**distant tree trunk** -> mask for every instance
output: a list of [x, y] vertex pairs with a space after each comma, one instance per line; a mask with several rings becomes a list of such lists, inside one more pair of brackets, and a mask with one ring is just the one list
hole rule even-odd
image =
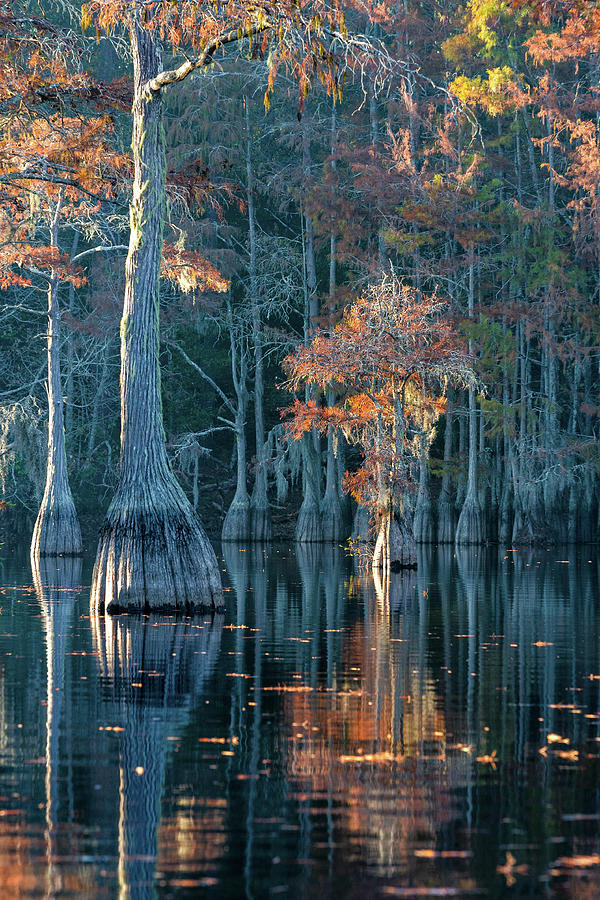
[[158, 349], [159, 332], [159, 276], [161, 260], [166, 169], [161, 92], [144, 93], [144, 84], [160, 71], [161, 57], [154, 35], [140, 24], [138, 12], [130, 27], [134, 69], [133, 137], [134, 179], [130, 216], [131, 226], [121, 338], [121, 478], [102, 528], [92, 582], [91, 603], [93, 610], [112, 612], [143, 609], [213, 607], [220, 605], [222, 596], [219, 567], [213, 550], [191, 506], [170, 467], [166, 451], [162, 417]]
[[[65, 434], [71, 436], [73, 432], [73, 390], [74, 386], [73, 371], [73, 336], [71, 331], [69, 331], [67, 341], [67, 348], [66, 352], [67, 360], [67, 373], [65, 385]], [[69, 285], [69, 315], [74, 317], [75, 305], [75, 290], [74, 286], [71, 282]], [[79, 241], [80, 234], [79, 230], [75, 230], [71, 251], [71, 259], [76, 255]]]
[[[48, 326], [47, 345], [48, 379], [47, 387], [49, 414], [48, 419], [48, 442], [47, 465], [45, 489], [35, 524], [31, 544], [31, 557], [58, 555], [79, 555], [82, 551], [81, 533], [68, 478], [65, 446], [63, 400], [60, 365], [60, 312], [58, 294], [59, 283], [58, 274], [52, 271], [48, 287]], [[62, 202], [59, 198], [51, 226], [50, 245], [55, 249], [58, 245], [58, 226]]]
[[[579, 513], [582, 498], [579, 482], [572, 481], [569, 488], [568, 501], [567, 540], [571, 543], [576, 542], [578, 537]], [[575, 437], [577, 425], [577, 405], [578, 389], [580, 374], [580, 368], [578, 362], [575, 362], [573, 370], [573, 378], [571, 388], [571, 412], [569, 426], [569, 431], [573, 438]]]
[[301, 445], [302, 459], [303, 491], [303, 499], [296, 525], [296, 541], [302, 543], [310, 543], [323, 542], [323, 533], [321, 525], [320, 466], [320, 459], [315, 447], [313, 435], [309, 433], [303, 436]]
[[250, 297], [252, 312], [252, 331], [255, 365], [254, 400], [256, 449], [256, 474], [250, 504], [250, 539], [254, 541], [265, 541], [271, 538], [271, 520], [267, 492], [267, 473], [265, 452], [264, 401], [264, 364], [262, 340], [262, 326], [258, 298], [258, 284], [256, 268], [256, 228], [251, 150], [251, 134], [250, 130], [249, 97], [245, 96], [246, 135], [246, 164], [250, 259], [249, 263]]
[[[302, 440], [302, 476], [303, 498], [296, 525], [296, 541], [302, 543], [322, 542], [321, 511], [321, 477], [318, 447], [320, 440], [318, 433], [313, 432], [304, 436]], [[305, 340], [308, 341], [313, 328], [313, 322], [318, 313], [318, 306], [313, 225], [311, 220], [305, 213], [303, 217], [304, 233], [305, 307]], [[304, 116], [302, 134], [303, 160], [304, 175], [307, 182], [310, 176], [310, 133], [306, 117]], [[311, 399], [311, 391], [307, 387], [306, 399]]]
[[437, 531], [437, 537], [438, 543], [454, 543], [454, 512], [451, 493], [452, 481], [450, 471], [450, 466], [452, 455], [453, 413], [449, 406], [446, 413], [444, 444], [444, 469], [440, 494], [438, 502]]
[[[501, 481], [500, 496], [498, 510], [497, 538], [500, 543], [508, 543], [511, 537], [512, 525], [512, 503], [513, 493], [512, 464], [511, 459], [513, 451], [512, 445], [513, 439], [512, 433], [514, 422], [514, 412], [511, 419], [509, 397], [510, 387], [507, 366], [504, 366], [503, 375], [502, 397], [503, 409], [503, 432], [502, 436], [503, 456], [497, 462], [500, 470], [499, 477]], [[506, 325], [502, 328], [506, 332]]]
[[89, 424], [89, 429], [87, 445], [87, 462], [90, 466], [93, 453], [96, 447], [96, 441], [100, 420], [100, 412], [105, 395], [109, 369], [109, 352], [108, 354], [109, 340], [102, 345], [102, 360], [99, 379], [97, 385], [93, 403], [91, 420]]
[[543, 526], [543, 511], [540, 503], [539, 488], [533, 477], [530, 461], [531, 451], [527, 446], [531, 437], [532, 449], [536, 438], [535, 432], [529, 428], [528, 423], [531, 419], [531, 403], [529, 393], [529, 345], [520, 326], [519, 331], [520, 359], [520, 410], [519, 441], [512, 459], [514, 491], [514, 515], [512, 537], [512, 543], [518, 545], [528, 545], [543, 541], [548, 534]]
[[[467, 488], [464, 503], [458, 521], [455, 538], [455, 542], [459, 544], [479, 544], [483, 542], [483, 527], [481, 511], [479, 503], [477, 485], [477, 448], [478, 438], [476, 396], [473, 388], [468, 389], [468, 402], [469, 446]], [[473, 257], [474, 249], [472, 244], [470, 248], [471, 260], [469, 271], [469, 317], [473, 317], [474, 303], [474, 262]], [[469, 351], [472, 355], [472, 345], [469, 341]]]
[[371, 514], [368, 508], [362, 504], [358, 504], [354, 513], [351, 537], [351, 541], [359, 543], [369, 543], [372, 538], [372, 521]]
[[431, 505], [427, 464], [428, 458], [428, 443], [423, 435], [421, 441], [419, 464], [419, 482], [414, 517], [413, 530], [416, 543], [431, 543], [433, 539], [433, 525], [431, 513]]
[[232, 378], [236, 395], [235, 429], [237, 477], [235, 494], [224, 521], [221, 536], [223, 541], [247, 541], [251, 539], [250, 520], [250, 502], [247, 489], [247, 473], [245, 425], [247, 401], [247, 369], [245, 348], [240, 341], [239, 360], [236, 344], [233, 319], [230, 300], [228, 298], [228, 314], [229, 324]]
[[[369, 93], [369, 108], [370, 126], [371, 144], [374, 154], [379, 153], [379, 144], [380, 140], [379, 129], [379, 125], [377, 113], [377, 102], [375, 88], [372, 84]], [[380, 271], [383, 272], [387, 266], [387, 258], [384, 232], [383, 228], [379, 228], [377, 234], [377, 242], [378, 264]]]
[[[338, 473], [334, 451], [334, 434], [331, 430], [328, 435], [327, 448], [326, 479], [325, 492], [321, 506], [322, 520], [322, 541], [337, 543], [346, 537], [344, 515], [340, 501]], [[328, 402], [333, 403], [333, 398]]]
[[[397, 481], [397, 472], [392, 470], [389, 488], [385, 483], [380, 465], [377, 465], [378, 499], [377, 510], [377, 536], [373, 555], [372, 566], [373, 570], [381, 570], [384, 578], [392, 572], [403, 568], [417, 566], [417, 553], [412, 526], [407, 515], [402, 498], [393, 497], [394, 487]], [[405, 429], [404, 412], [400, 397], [394, 396], [394, 433], [396, 448], [395, 456], [399, 464], [404, 452]], [[381, 449], [381, 421], [379, 419], [376, 438], [376, 451]]]
[[[325, 491], [321, 507], [321, 513], [323, 540], [327, 542], [338, 542], [344, 538], [344, 517], [340, 502], [336, 464], [334, 450], [334, 437], [332, 429], [328, 431], [327, 450], [326, 475]], [[333, 316], [335, 309], [336, 275], [336, 242], [335, 225], [332, 221], [330, 236], [329, 298], [330, 327], [333, 327]], [[335, 105], [335, 101], [332, 106], [331, 121], [331, 153], [335, 153], [337, 132]], [[328, 404], [332, 405], [334, 401], [333, 392], [329, 392], [327, 400]], [[336, 161], [332, 159], [331, 166], [335, 173]]]

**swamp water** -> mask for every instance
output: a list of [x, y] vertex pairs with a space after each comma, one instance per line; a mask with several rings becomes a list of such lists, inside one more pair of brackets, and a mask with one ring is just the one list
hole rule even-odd
[[357, 574], [341, 549], [310, 547], [295, 551], [275, 546], [224, 549], [225, 616], [89, 619], [89, 566], [66, 561], [59, 572], [44, 565], [33, 580], [30, 568], [5, 551], [0, 577], [0, 896], [265, 898], [271, 896], [334, 898], [473, 896], [600, 897], [600, 565], [594, 548], [511, 552], [441, 549], [422, 553], [418, 571], [393, 576], [388, 590]]

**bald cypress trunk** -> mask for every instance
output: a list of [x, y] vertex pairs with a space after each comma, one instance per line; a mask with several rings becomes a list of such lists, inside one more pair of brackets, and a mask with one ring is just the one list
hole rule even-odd
[[[338, 476], [334, 451], [334, 436], [331, 428], [328, 432], [326, 464], [326, 473], [325, 490], [321, 507], [321, 518], [323, 537], [324, 542], [338, 542], [345, 537], [345, 528], [344, 517], [340, 501]], [[333, 318], [335, 310], [336, 276], [336, 242], [335, 225], [332, 221], [330, 236], [329, 279], [329, 308], [330, 320], [329, 327], [333, 328]], [[333, 157], [337, 143], [337, 127], [335, 105], [335, 101], [332, 106], [331, 119], [331, 152]], [[332, 390], [327, 393], [327, 403], [331, 406], [334, 402], [334, 395]], [[335, 174], [336, 168], [336, 160], [332, 157], [331, 166]]]
[[450, 469], [452, 454], [453, 411], [449, 406], [446, 413], [444, 444], [444, 465], [441, 489], [437, 508], [438, 512], [437, 521], [437, 537], [438, 543], [454, 543], [454, 513], [452, 499], [452, 482]]
[[[48, 377], [47, 387], [48, 401], [48, 445], [45, 489], [35, 524], [31, 544], [31, 558], [55, 555], [79, 555], [82, 551], [81, 532], [68, 479], [65, 445], [63, 401], [60, 362], [60, 312], [58, 295], [59, 279], [56, 273], [52, 272], [48, 288], [48, 318], [47, 351]], [[50, 245], [55, 248], [58, 244], [58, 225], [61, 203], [59, 199], [51, 226]]]
[[[482, 516], [477, 487], [477, 451], [478, 437], [476, 395], [473, 388], [468, 388], [468, 423], [469, 427], [468, 440], [468, 466], [467, 489], [463, 506], [458, 521], [455, 538], [456, 544], [480, 544], [484, 541]], [[474, 249], [472, 244], [470, 248], [471, 260], [469, 271], [469, 293], [468, 302], [469, 318], [473, 318], [474, 304], [474, 263], [473, 259]], [[469, 346], [469, 354], [473, 355], [473, 348], [471, 340]]]
[[250, 504], [250, 540], [259, 541], [271, 540], [271, 519], [267, 493], [267, 465], [265, 449], [264, 404], [264, 362], [261, 315], [258, 303], [258, 284], [256, 262], [256, 227], [253, 177], [251, 153], [251, 139], [249, 109], [249, 98], [245, 95], [246, 137], [246, 165], [250, 257], [249, 263], [250, 297], [252, 312], [252, 333], [255, 365], [254, 396], [256, 453], [256, 474]]
[[372, 569], [381, 570], [385, 578], [391, 572], [399, 571], [404, 568], [412, 568], [417, 566], [417, 554], [416, 545], [411, 524], [403, 510], [394, 513], [389, 507], [380, 517], [379, 528], [373, 556]]
[[236, 397], [235, 424], [237, 479], [235, 494], [224, 521], [221, 535], [222, 541], [247, 541], [251, 539], [250, 524], [250, 502], [247, 489], [246, 453], [246, 442], [245, 425], [247, 401], [247, 373], [246, 354], [243, 338], [239, 341], [239, 353], [236, 344], [231, 302], [228, 298], [228, 320], [229, 324], [232, 378]]
[[[316, 431], [304, 435], [302, 442], [302, 476], [303, 498], [296, 525], [296, 540], [300, 543], [313, 543], [322, 541], [321, 512], [321, 474], [318, 448], [321, 439]], [[311, 220], [305, 213], [303, 217], [304, 229], [305, 308], [305, 342], [309, 340], [318, 311], [317, 285], [313, 225]], [[307, 182], [310, 176], [310, 134], [306, 117], [304, 117], [302, 135], [303, 161], [304, 176]], [[311, 399], [313, 391], [307, 387], [306, 392], [306, 400]]]
[[431, 504], [427, 463], [429, 446], [425, 436], [421, 436], [421, 441], [419, 465], [419, 483], [413, 525], [414, 538], [417, 543], [433, 543], [433, 524], [431, 512]]
[[134, 19], [130, 27], [134, 69], [133, 134], [134, 183], [130, 214], [131, 225], [121, 337], [121, 478], [101, 531], [92, 584], [91, 603], [93, 610], [112, 612], [143, 609], [213, 607], [221, 603], [221, 582], [215, 554], [190, 504], [174, 476], [167, 457], [162, 420], [159, 361], [159, 287], [165, 195], [166, 164], [160, 92], [150, 92], [143, 86], [160, 71], [160, 54], [153, 36]]

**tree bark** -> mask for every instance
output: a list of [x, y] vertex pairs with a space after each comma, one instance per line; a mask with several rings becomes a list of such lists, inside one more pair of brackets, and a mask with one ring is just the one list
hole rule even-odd
[[[68, 479], [65, 444], [63, 400], [60, 363], [60, 312], [58, 294], [59, 281], [57, 272], [52, 271], [48, 287], [48, 323], [47, 346], [48, 379], [47, 388], [49, 413], [48, 418], [48, 445], [45, 489], [33, 531], [31, 546], [32, 559], [42, 556], [63, 555], [79, 555], [82, 551], [81, 532]], [[58, 247], [58, 226], [61, 204], [59, 199], [51, 226], [50, 243], [52, 247]]]
[[264, 402], [264, 364], [262, 340], [262, 326], [258, 298], [258, 285], [256, 267], [256, 230], [253, 177], [251, 154], [251, 140], [249, 110], [249, 97], [245, 96], [246, 134], [246, 159], [248, 212], [250, 255], [249, 269], [250, 283], [250, 299], [252, 310], [252, 333], [255, 363], [254, 400], [256, 448], [256, 458], [257, 464], [254, 484], [250, 504], [250, 539], [258, 542], [271, 540], [271, 520], [267, 492], [267, 475], [265, 451]]
[[[473, 388], [469, 388], [468, 393], [469, 456], [468, 461], [467, 491], [456, 529], [455, 542], [459, 544], [479, 544], [483, 542], [483, 525], [477, 487], [477, 448], [478, 438], [476, 396]], [[474, 262], [473, 257], [474, 249], [472, 244], [470, 248], [471, 260], [469, 271], [469, 294], [468, 301], [469, 317], [473, 318], [474, 304]], [[472, 343], [469, 341], [469, 352], [471, 356], [473, 351]]]
[[413, 525], [414, 538], [417, 543], [433, 543], [433, 525], [431, 513], [431, 502], [429, 490], [427, 463], [428, 457], [428, 443], [423, 435], [421, 441], [419, 465], [419, 483]]
[[452, 483], [450, 469], [452, 453], [453, 413], [449, 407], [446, 413], [444, 444], [444, 469], [440, 494], [438, 502], [437, 533], [438, 543], [454, 543], [454, 513], [452, 501], [451, 488]]
[[247, 489], [246, 446], [245, 424], [247, 400], [247, 376], [246, 353], [243, 337], [240, 341], [239, 352], [239, 364], [231, 305], [228, 299], [228, 316], [230, 335], [230, 343], [232, 378], [236, 397], [235, 428], [237, 476], [236, 492], [225, 518], [222, 529], [221, 541], [247, 541], [251, 539], [250, 520], [250, 502]]
[[377, 538], [373, 556], [372, 568], [382, 570], [384, 577], [403, 568], [411, 568], [416, 567], [417, 563], [416, 545], [411, 527], [404, 514], [394, 514], [391, 510], [387, 510], [381, 516]]
[[[326, 464], [326, 480], [325, 491], [321, 507], [321, 517], [323, 537], [323, 541], [336, 543], [344, 538], [344, 518], [340, 502], [338, 486], [337, 469], [334, 451], [334, 436], [331, 428], [328, 432]], [[336, 241], [335, 226], [332, 221], [330, 236], [329, 283], [329, 303], [330, 327], [333, 328], [333, 316], [335, 309], [336, 275]], [[335, 153], [337, 136], [335, 101], [332, 106], [331, 121], [331, 153]], [[332, 405], [334, 401], [333, 391], [329, 391], [327, 398], [327, 404]], [[335, 174], [336, 161], [332, 157], [331, 166]]]
[[[321, 512], [321, 477], [318, 448], [320, 440], [317, 431], [313, 431], [302, 438], [302, 476], [303, 498], [296, 525], [296, 541], [300, 543], [313, 543], [322, 541]], [[306, 285], [305, 292], [305, 341], [310, 339], [314, 320], [318, 313], [317, 287], [313, 224], [310, 218], [304, 212], [303, 219], [305, 232], [304, 255], [304, 264]], [[304, 117], [302, 135], [303, 161], [304, 176], [307, 182], [310, 176], [310, 134], [306, 117]], [[311, 399], [313, 392], [307, 387], [306, 400]]]
[[134, 181], [130, 215], [131, 224], [121, 336], [121, 478], [101, 531], [92, 583], [91, 604], [95, 611], [117, 612], [150, 609], [188, 609], [221, 605], [222, 597], [219, 567], [213, 550], [191, 506], [172, 471], [167, 457], [162, 419], [159, 362], [159, 276], [161, 260], [166, 169], [161, 92], [144, 90], [145, 83], [160, 71], [160, 54], [154, 36], [140, 24], [139, 13], [135, 13], [130, 26], [134, 70], [133, 135]]

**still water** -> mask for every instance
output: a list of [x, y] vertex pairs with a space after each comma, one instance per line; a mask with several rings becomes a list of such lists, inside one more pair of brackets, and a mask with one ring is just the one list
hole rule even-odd
[[340, 898], [468, 896], [600, 897], [600, 566], [595, 550], [423, 552], [417, 571], [393, 576], [387, 588], [357, 572], [339, 548], [224, 547], [223, 569], [227, 606], [225, 616], [89, 619], [89, 566], [71, 560], [35, 573], [6, 551], [0, 574], [0, 896], [265, 898], [271, 896]]

